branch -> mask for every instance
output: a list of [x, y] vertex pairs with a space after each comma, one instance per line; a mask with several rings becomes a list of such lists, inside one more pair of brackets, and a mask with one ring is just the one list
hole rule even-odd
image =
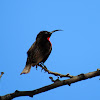
[[5, 72], [1, 72], [0, 79], [4, 73]]
[[[52, 74], [56, 76], [60, 76], [60, 78], [65, 77], [69, 77], [70, 78], [75, 77], [69, 74], [69, 73], [65, 75], [55, 72], [53, 72], [47, 69], [47, 68], [44, 64], [42, 67], [42, 64], [38, 64], [38, 66], [39, 66], [46, 72], [48, 72], [48, 74]], [[37, 69], [37, 66], [36, 67]], [[43, 68], [43, 66], [44, 66], [44, 67]]]
[[85, 74], [81, 74], [73, 77], [69, 79], [60, 81], [57, 81], [52, 84], [48, 85], [38, 89], [30, 91], [19, 91], [17, 90], [13, 93], [2, 96], [0, 96], [0, 100], [10, 100], [17, 97], [23, 96], [27, 96], [32, 97], [37, 94], [48, 91], [49, 90], [59, 87], [65, 85], [69, 85], [69, 86], [73, 83], [83, 80], [90, 78], [95, 77], [100, 75], [100, 71], [98, 68], [97, 71], [91, 72]]

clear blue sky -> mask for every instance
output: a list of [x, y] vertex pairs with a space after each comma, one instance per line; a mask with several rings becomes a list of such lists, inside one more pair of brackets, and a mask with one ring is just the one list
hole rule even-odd
[[[60, 29], [65, 30], [60, 32], [55, 32], [50, 39], [52, 43], [53, 49], [51, 55], [45, 63], [48, 69], [52, 71], [57, 72], [64, 74], [70, 73], [72, 75], [77, 75], [82, 73], [86, 73], [97, 70], [97, 68], [100, 68], [100, 0], [49, 0], [0, 0], [0, 48], [1, 46], [0, 53], [0, 72], [6, 72], [0, 80], [0, 95], [5, 95], [5, 94], [14, 92], [16, 90], [32, 90], [48, 85], [52, 83], [48, 77], [54, 75], [49, 75], [43, 71], [39, 68], [38, 69], [32, 68], [30, 73], [25, 75], [20, 76], [20, 74], [23, 69], [25, 65], [27, 56], [26, 53], [27, 51], [35, 40], [36, 36], [40, 31], [44, 30], [51, 31], [56, 29]], [[27, 97], [20, 97], [13, 100], [59, 100], [64, 99], [71, 100], [75, 99], [76, 100], [97, 100], [100, 96], [100, 82], [99, 77], [86, 80], [72, 84], [70, 87], [66, 85], [37, 95], [33, 98]]]

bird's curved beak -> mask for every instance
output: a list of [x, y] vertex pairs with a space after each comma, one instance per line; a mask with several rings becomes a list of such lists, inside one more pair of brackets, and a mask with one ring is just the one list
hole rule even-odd
[[57, 31], [64, 31], [62, 30], [55, 30], [49, 33], [51, 33], [51, 34]]

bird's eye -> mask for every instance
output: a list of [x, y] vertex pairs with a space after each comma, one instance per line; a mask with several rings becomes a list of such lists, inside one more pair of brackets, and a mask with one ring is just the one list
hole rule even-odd
[[47, 34], [48, 34], [48, 32], [44, 33]]

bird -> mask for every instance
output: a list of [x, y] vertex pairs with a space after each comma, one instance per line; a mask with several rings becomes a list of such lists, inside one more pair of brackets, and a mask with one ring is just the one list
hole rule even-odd
[[45, 61], [46, 61], [50, 54], [52, 50], [52, 45], [50, 41], [50, 38], [52, 34], [53, 33], [57, 31], [63, 31], [61, 30], [55, 30], [50, 32], [48, 31], [40, 31], [36, 38], [36, 40], [32, 45], [27, 52], [27, 59], [25, 67], [21, 73], [20, 75], [29, 73], [32, 66], [33, 66], [33, 67], [38, 65], [39, 63], [43, 63], [43, 65]]

